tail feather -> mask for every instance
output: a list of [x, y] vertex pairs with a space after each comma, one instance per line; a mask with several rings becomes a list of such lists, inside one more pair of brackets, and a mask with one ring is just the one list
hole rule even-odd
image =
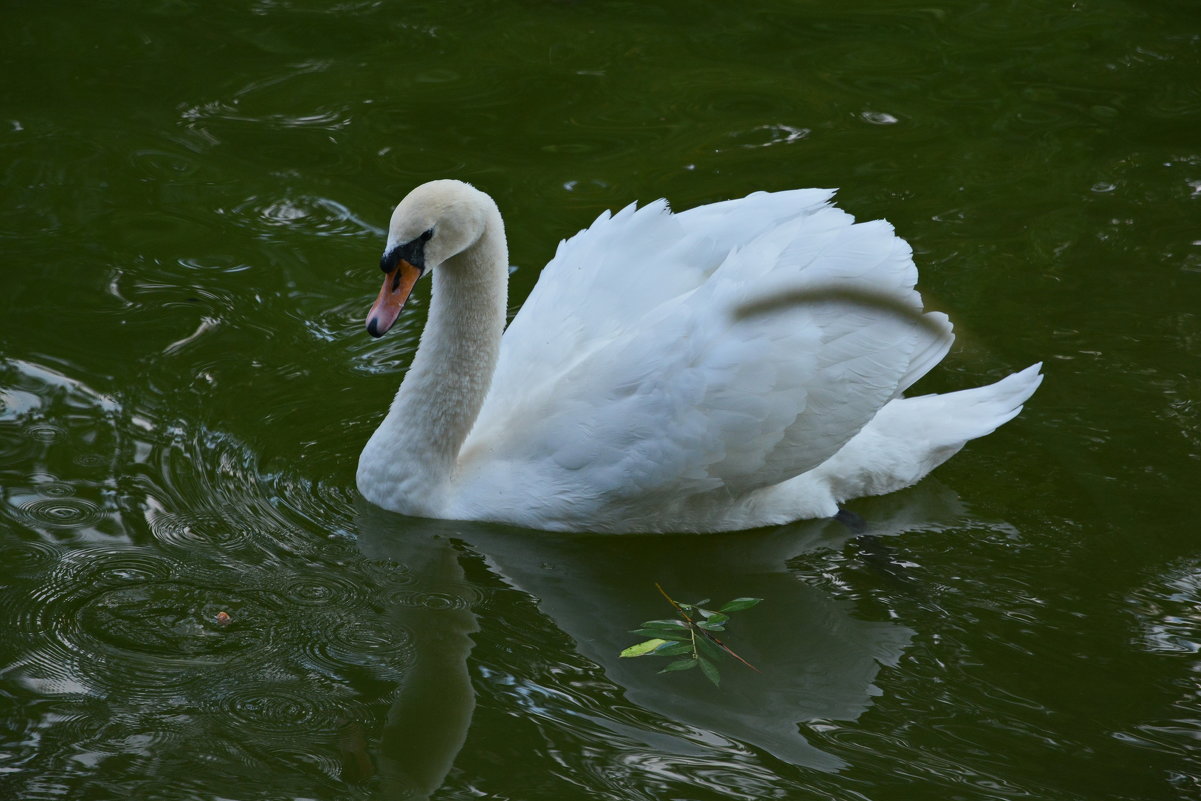
[[960, 447], [967, 441], [990, 433], [1019, 414], [1024, 403], [1031, 397], [1042, 381], [1041, 361], [990, 385], [939, 395], [932, 395], [903, 399], [896, 411], [905, 413], [901, 422], [912, 424], [918, 422], [933, 443], [939, 441], [945, 445], [957, 442]]
[[867, 426], [830, 459], [813, 471], [827, 486], [836, 501], [891, 492], [914, 484], [961, 449], [967, 441], [990, 433], [1017, 415], [1042, 381], [1040, 362], [990, 385], [956, 392], [896, 399], [887, 404]]

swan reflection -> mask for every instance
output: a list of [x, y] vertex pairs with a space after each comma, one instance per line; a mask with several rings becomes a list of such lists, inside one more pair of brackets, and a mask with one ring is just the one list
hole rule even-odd
[[[428, 795], [440, 787], [466, 740], [475, 704], [474, 680], [485, 684], [499, 675], [485, 664], [469, 665], [474, 633], [489, 626], [487, 609], [472, 601], [479, 594], [464, 576], [465, 563], [486, 564], [493, 578], [533, 597], [541, 613], [570, 638], [579, 654], [599, 666], [630, 703], [671, 723], [665, 727], [641, 727], [627, 714], [595, 714], [592, 721], [623, 742], [638, 742], [659, 753], [698, 756], [749, 746], [793, 765], [828, 771], [839, 770], [843, 761], [809, 743], [805, 724], [825, 720], [854, 721], [872, 704], [879, 669], [896, 664], [914, 633], [901, 624], [858, 619], [848, 601], [835, 599], [801, 581], [787, 561], [815, 549], [840, 547], [855, 535], [840, 522], [818, 521], [726, 535], [630, 536], [555, 535], [485, 524], [405, 518], [363, 503], [360, 508], [359, 545], [366, 557], [400, 562], [415, 577], [411, 592], [388, 608], [393, 622], [410, 634], [417, 654], [381, 737], [380, 772], [393, 790]], [[628, 631], [646, 619], [670, 617], [673, 612], [653, 586], [657, 581], [682, 602], [712, 597], [717, 602], [748, 595], [765, 598], [764, 603], [736, 617], [728, 639], [735, 650], [763, 672], [755, 673], [729, 659], [721, 667], [722, 687], [715, 688], [697, 671], [661, 676], [662, 660], [619, 658], [620, 651], [640, 638]], [[932, 482], [920, 489], [865, 506], [873, 537], [918, 528], [939, 528], [963, 517], [956, 496]]]

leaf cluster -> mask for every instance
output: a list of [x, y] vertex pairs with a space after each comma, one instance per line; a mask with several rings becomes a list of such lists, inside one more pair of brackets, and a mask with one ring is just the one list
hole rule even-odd
[[663, 656], [676, 658], [659, 672], [664, 673], [688, 670], [698, 668], [715, 686], [720, 684], [719, 660], [727, 656], [733, 657], [752, 669], [758, 670], [736, 654], [716, 634], [725, 631], [731, 614], [752, 608], [763, 599], [746, 597], [735, 598], [715, 609], [709, 608], [710, 600], [706, 599], [692, 604], [676, 602], [656, 583], [658, 589], [677, 611], [679, 618], [644, 621], [633, 633], [649, 638], [622, 651], [620, 657]]

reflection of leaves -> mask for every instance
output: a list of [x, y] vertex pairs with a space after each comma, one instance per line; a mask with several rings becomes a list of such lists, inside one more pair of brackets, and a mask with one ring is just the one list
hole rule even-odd
[[712, 633], [724, 632], [730, 619], [730, 614], [748, 609], [760, 603], [762, 599], [746, 597], [737, 598], [724, 604], [717, 610], [708, 609], [709, 599], [690, 604], [676, 602], [656, 583], [660, 592], [676, 610], [681, 619], [660, 619], [643, 622], [633, 633], [652, 638], [622, 650], [620, 657], [661, 656], [686, 656], [668, 664], [660, 673], [683, 671], [697, 667], [716, 686], [720, 686], [720, 674], [716, 663], [726, 654], [757, 671], [755, 667], [738, 655]]

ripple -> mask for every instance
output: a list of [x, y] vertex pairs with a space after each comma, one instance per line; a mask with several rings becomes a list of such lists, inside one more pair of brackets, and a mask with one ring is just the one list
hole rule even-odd
[[398, 682], [416, 659], [416, 650], [411, 633], [402, 627], [358, 620], [330, 619], [314, 629], [305, 639], [309, 656], [318, 664], [337, 672], [351, 668], [369, 670], [376, 680]]
[[63, 558], [61, 568], [56, 577], [66, 583], [88, 587], [101, 587], [121, 583], [164, 580], [171, 576], [176, 564], [173, 560], [140, 549], [95, 547], [72, 551]]
[[150, 529], [157, 540], [167, 546], [189, 551], [196, 549], [216, 548], [230, 550], [246, 546], [250, 541], [250, 531], [247, 527], [234, 524], [227, 519], [214, 513], [180, 514], [164, 513], [155, 515], [150, 521]]
[[[629, 781], [639, 774], [653, 776], [658, 790], [665, 795], [672, 794], [672, 788], [665, 779], [688, 787], [694, 792], [706, 790], [719, 797], [759, 801], [789, 798], [788, 791], [780, 787], [779, 777], [766, 767], [756, 765], [749, 759], [739, 759], [737, 754], [727, 752], [722, 758], [712, 754], [696, 757], [655, 753], [636, 753], [628, 755], [622, 762], [620, 768], [593, 768], [600, 780], [610, 786]], [[591, 766], [581, 764], [580, 769], [587, 771]]]
[[1153, 653], [1181, 654], [1201, 654], [1201, 564], [1186, 564], [1158, 577], [1130, 597], [1129, 602], [1140, 619], [1144, 629], [1144, 647]]
[[38, 423], [28, 426], [26, 429], [27, 435], [34, 441], [45, 443], [51, 443], [55, 441], [64, 434], [64, 429], [60, 426], [48, 423]]
[[211, 793], [211, 780], [202, 776], [198, 776], [190, 778], [169, 778], [157, 775], [154, 779], [143, 784], [135, 789], [129, 797], [131, 801], [177, 801], [184, 798], [196, 798], [209, 797]]
[[231, 256], [219, 254], [206, 254], [205, 258], [181, 258], [178, 263], [190, 271], [208, 271], [232, 274], [252, 269], [251, 265]]
[[486, 605], [489, 600], [488, 595], [479, 588], [468, 585], [461, 585], [456, 587], [434, 591], [410, 588], [404, 589], [389, 596], [390, 602], [397, 605], [415, 607], [423, 607], [436, 611], [463, 609], [477, 609]]
[[133, 168], [149, 176], [161, 179], [172, 179], [190, 176], [196, 173], [200, 167], [201, 161], [191, 153], [171, 152], [156, 148], [147, 148], [133, 152], [130, 158]]
[[354, 622], [340, 626], [331, 632], [332, 637], [331, 642], [341, 648], [352, 649], [359, 652], [369, 652], [376, 655], [383, 654], [398, 654], [411, 652], [413, 647], [412, 636], [408, 631], [400, 627], [390, 626], [386, 630], [379, 626], [360, 622]]
[[745, 149], [764, 148], [782, 144], [786, 145], [801, 141], [808, 138], [813, 131], [809, 128], [778, 123], [767, 125], [759, 125], [748, 131], [742, 132], [730, 132], [729, 137], [739, 140], [736, 146]]
[[101, 699], [84, 699], [79, 702], [59, 704], [60, 710], [55, 723], [55, 734], [65, 742], [76, 743], [92, 742], [100, 738], [111, 721], [110, 714], [112, 709]]
[[[82, 690], [101, 698], [113, 693], [145, 700], [169, 696], [188, 683], [212, 680], [215, 664], [227, 669], [272, 658], [277, 649], [262, 646], [273, 641], [271, 631], [280, 617], [282, 604], [270, 594], [229, 589], [212, 578], [201, 585], [175, 578], [178, 562], [136, 549], [87, 548], [67, 553], [45, 579], [21, 597], [10, 615], [15, 631], [26, 633], [30, 640], [22, 673], [33, 687], [47, 695], [76, 694]], [[229, 615], [229, 623], [219, 621], [221, 611]]]
[[29, 647], [23, 658], [24, 665], [22, 673], [26, 683], [45, 695], [73, 694], [91, 687], [83, 671], [85, 664], [99, 662], [93, 655], [93, 650], [80, 640], [79, 612], [95, 589], [88, 579], [92, 576], [85, 569], [88, 556], [96, 553], [95, 548], [65, 554], [46, 578], [23, 594], [15, 595], [16, 602], [10, 612], [11, 627], [27, 639]]
[[1196, 115], [1201, 109], [1201, 92], [1192, 81], [1167, 83], [1156, 91], [1148, 104], [1147, 110], [1154, 117], [1173, 119], [1187, 119]]
[[34, 527], [61, 529], [75, 529], [94, 525], [105, 518], [105, 511], [98, 505], [88, 500], [72, 496], [42, 498], [24, 503], [17, 507], [18, 514]]
[[282, 594], [288, 601], [303, 606], [342, 605], [356, 601], [361, 592], [355, 583], [346, 576], [331, 573], [327, 574], [308, 574], [292, 577], [283, 588]]
[[11, 543], [0, 546], [0, 562], [4, 567], [4, 575], [10, 577], [28, 577], [41, 572], [54, 563], [58, 558], [60, 551], [52, 545], [38, 541]]
[[[259, 646], [252, 627], [246, 625], [248, 611], [254, 606], [249, 598], [232, 591], [195, 586], [177, 581], [138, 584], [106, 590], [90, 597], [78, 611], [77, 618], [87, 633], [84, 637], [96, 641], [108, 653], [118, 652], [130, 656], [143, 655], [161, 658], [173, 662], [185, 659], [190, 665], [202, 660], [226, 662], [232, 654]], [[218, 614], [229, 609], [235, 610], [228, 625], [218, 621]]]
[[0, 424], [0, 466], [23, 463], [34, 453], [37, 443], [30, 437], [26, 428], [18, 423], [3, 420]]
[[886, 112], [868, 110], [860, 113], [859, 118], [863, 121], [875, 125], [893, 125], [899, 122], [898, 118], [893, 115]]
[[379, 235], [379, 230], [356, 215], [347, 207], [330, 199], [307, 195], [294, 197], [264, 198], [253, 196], [227, 212], [239, 223], [250, 228], [263, 231], [285, 227], [289, 233], [300, 231], [315, 236], [336, 236]]
[[304, 683], [284, 685], [276, 683], [265, 683], [258, 685], [238, 688], [219, 698], [220, 709], [250, 729], [265, 732], [287, 732], [302, 731], [311, 735], [315, 730], [335, 731], [341, 717], [340, 707], [329, 700], [327, 694], [315, 692], [312, 684]]
[[[292, 765], [303, 764], [320, 773], [327, 778], [340, 781], [346, 773], [346, 765], [347, 755], [341, 755], [315, 750], [311, 751], [292, 747], [265, 748], [265, 753], [269, 754], [273, 759], [283, 764]], [[360, 782], [364, 776], [373, 775], [368, 772], [358, 774]], [[168, 798], [164, 797], [162, 801], [175, 801], [175, 798]], [[345, 735], [339, 739], [344, 739]]]
[[75, 495], [77, 491], [77, 487], [69, 482], [52, 481], [46, 481], [36, 484], [35, 489], [41, 494], [48, 497], [62, 498]]

